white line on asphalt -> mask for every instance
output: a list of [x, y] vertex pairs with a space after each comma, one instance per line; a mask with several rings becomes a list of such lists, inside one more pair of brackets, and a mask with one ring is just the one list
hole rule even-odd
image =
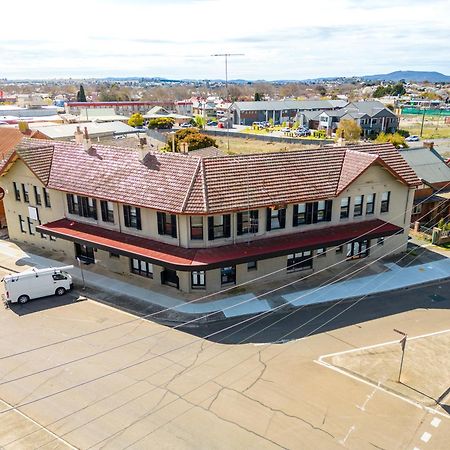
[[431, 425], [436, 428], [440, 425], [441, 421], [441, 419], [437, 418], [433, 418], [432, 422], [431, 420]]
[[67, 441], [56, 434], [27, 415], [4, 400], [0, 398], [0, 401], [13, 411], [14, 411], [41, 429], [45, 431], [53, 437], [61, 442], [73, 450], [78, 450], [78, 448], [72, 445]]
[[358, 406], [360, 405], [356, 405], [357, 408], [363, 411], [365, 411], [365, 408], [367, 404], [372, 398], [376, 391], [379, 389], [381, 381], [379, 381], [378, 384], [378, 386], [374, 388], [374, 390], [369, 395], [368, 394], [366, 399], [363, 404], [364, 405]]
[[345, 437], [344, 438], [338, 442], [342, 445], [346, 445], [345, 444], [350, 434], [355, 430], [355, 426], [353, 424], [348, 431]]
[[413, 447], [415, 448], [412, 450], [421, 450], [417, 447]]
[[421, 440], [426, 443], [429, 441], [432, 436], [430, 433], [426, 432], [424, 432], [421, 437]]
[[433, 414], [437, 414], [449, 420], [450, 420], [450, 417], [446, 414], [419, 403], [415, 401], [402, 396], [386, 389], [381, 386], [378, 386], [372, 382], [361, 378], [332, 365], [332, 364], [323, 361], [319, 360], [313, 360], [315, 363], [344, 375], [352, 379], [360, 382], [369, 386], [375, 387], [378, 390], [382, 391], [387, 394], [394, 397], [399, 399], [416, 407], [417, 408], [421, 409]]

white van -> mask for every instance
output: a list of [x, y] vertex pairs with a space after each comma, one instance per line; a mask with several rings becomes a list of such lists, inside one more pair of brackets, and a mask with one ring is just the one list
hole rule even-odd
[[63, 295], [73, 287], [72, 276], [65, 271], [73, 269], [73, 265], [55, 268], [36, 269], [34, 268], [20, 273], [8, 275], [3, 278], [5, 290], [4, 302], [13, 303], [19, 303], [23, 304], [27, 302], [31, 299], [54, 295], [60, 296]]

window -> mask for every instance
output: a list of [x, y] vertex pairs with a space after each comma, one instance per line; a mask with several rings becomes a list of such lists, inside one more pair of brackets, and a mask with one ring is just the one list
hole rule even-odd
[[384, 244], [384, 237], [381, 237], [377, 239], [377, 245], [379, 246], [383, 246]]
[[41, 196], [39, 192], [39, 188], [35, 186], [33, 186], [34, 190], [35, 201], [36, 205], [41, 205], [42, 203]]
[[96, 200], [88, 197], [82, 196], [78, 196], [71, 194], [67, 194], [68, 211], [70, 214], [77, 215], [81, 217], [85, 217], [92, 218], [97, 220], [97, 211]]
[[205, 282], [205, 271], [192, 271], [191, 274], [191, 285], [193, 289], [200, 289], [205, 288], [206, 283]]
[[381, 199], [381, 207], [380, 212], [383, 213], [388, 212], [389, 210], [390, 195], [390, 191], [383, 193]]
[[[320, 202], [315, 202], [317, 203], [317, 207], [315, 207], [314, 208], [313, 223], [314, 221], [314, 217], [316, 218], [316, 222], [320, 222], [327, 221], [331, 220], [331, 217], [327, 219], [327, 202], [331, 203], [331, 201], [318, 201]], [[317, 213], [315, 213], [315, 208], [317, 208]]]
[[341, 199], [340, 213], [340, 217], [341, 219], [348, 218], [349, 216], [350, 198], [351, 197], [349, 197]]
[[140, 230], [142, 229], [141, 222], [141, 217], [140, 208], [135, 207], [133, 206], [125, 205], [123, 206], [124, 218], [124, 222], [126, 227], [133, 228]]
[[190, 217], [191, 239], [194, 240], [203, 240], [203, 217], [201, 216], [192, 216]]
[[50, 208], [51, 206], [50, 196], [48, 190], [45, 188], [43, 188], [44, 199], [45, 207], [46, 207]]
[[233, 267], [227, 267], [221, 268], [221, 285], [230, 284], [235, 284], [236, 282], [236, 270], [235, 266], [231, 266]]
[[110, 258], [114, 258], [119, 259], [120, 257], [120, 255], [116, 253], [112, 252], [109, 252], [109, 256]]
[[[43, 239], [47, 239], [48, 235], [44, 233], [41, 230], [40, 233], [40, 237]], [[41, 222], [39, 219], [38, 222], [39, 226], [43, 224]]]
[[251, 261], [247, 263], [247, 270], [250, 271], [257, 270], [257, 261]]
[[319, 248], [316, 250], [317, 256], [318, 257], [322, 257], [326, 256], [326, 251], [327, 251], [326, 247], [322, 247], [324, 248]]
[[56, 237], [55, 237], [51, 235], [50, 236], [50, 241], [56, 241]]
[[287, 268], [288, 272], [300, 270], [311, 269], [312, 267], [312, 251], [304, 251], [296, 253], [289, 254], [287, 260]]
[[67, 280], [67, 277], [64, 275], [60, 273], [56, 273], [58, 274], [53, 274], [52, 276], [53, 280], [57, 281], [60, 280]]
[[375, 210], [375, 194], [370, 194], [367, 196], [366, 209], [366, 215], [373, 214]]
[[101, 212], [102, 220], [103, 222], [114, 223], [114, 206], [112, 202], [101, 200], [103, 201], [100, 201]]
[[27, 218], [28, 230], [30, 235], [34, 235], [35, 233], [35, 229], [33, 221], [28, 217]]
[[29, 193], [28, 186], [22, 183], [22, 192], [23, 194], [24, 202], [29, 203]]
[[363, 208], [364, 196], [362, 195], [358, 195], [360, 196], [356, 196], [354, 202], [354, 217], [361, 216], [362, 214]]
[[25, 222], [21, 215], [18, 215], [19, 219], [19, 223], [20, 229], [22, 233], [26, 233], [25, 229], [24, 228], [24, 224]]
[[415, 206], [414, 207], [412, 210], [412, 214], [420, 214], [422, 211], [422, 204], [419, 204]]
[[369, 241], [367, 240], [361, 240], [363, 241], [358, 241], [350, 243], [347, 244], [347, 251], [346, 255], [347, 259], [356, 259], [365, 257], [369, 255]]
[[17, 182], [13, 182], [13, 187], [16, 201], [21, 201], [20, 192], [16, 183]]
[[266, 225], [267, 231], [277, 229], [281, 229], [285, 228], [286, 211], [285, 207], [280, 209], [267, 208], [267, 221]]
[[259, 211], [257, 210], [248, 211], [242, 212], [237, 213], [237, 235], [252, 233], [258, 233]]
[[150, 278], [153, 278], [153, 266], [152, 264], [145, 261], [139, 260], [140, 259], [131, 258], [130, 261], [131, 268], [131, 272], [138, 275]]
[[336, 254], [342, 254], [343, 252], [343, 245], [339, 245], [341, 246], [336, 247]]
[[302, 203], [294, 205], [293, 216], [293, 226], [297, 226], [303, 224], [308, 224], [322, 222], [327, 221], [331, 221], [332, 211], [332, 200], [322, 200], [322, 201], [306, 203]]
[[296, 226], [307, 223], [306, 218], [306, 205], [305, 203], [301, 203], [294, 206], [293, 226]]
[[167, 235], [171, 236], [175, 238], [177, 237], [177, 230], [176, 215], [167, 214], [163, 212], [157, 212], [157, 216], [158, 234], [161, 235]]
[[212, 216], [208, 217], [208, 240], [213, 240], [219, 238], [225, 238], [230, 237], [231, 233], [231, 215], [221, 215], [219, 216]]

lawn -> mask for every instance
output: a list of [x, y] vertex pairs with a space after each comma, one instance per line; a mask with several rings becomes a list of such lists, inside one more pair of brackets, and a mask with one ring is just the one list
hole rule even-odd
[[[254, 139], [246, 139], [233, 137], [229, 136], [229, 142], [230, 154], [252, 153], [271, 152], [289, 151], [302, 149], [311, 148], [311, 145], [292, 144], [273, 142], [266, 142]], [[228, 150], [227, 137], [215, 137], [216, 142], [219, 149], [226, 151]]]
[[[423, 139], [450, 138], [450, 124], [444, 122], [444, 117], [436, 116], [425, 116], [423, 132], [422, 136]], [[402, 115], [400, 121], [400, 129], [408, 130], [411, 135], [420, 135], [422, 116], [418, 115]]]

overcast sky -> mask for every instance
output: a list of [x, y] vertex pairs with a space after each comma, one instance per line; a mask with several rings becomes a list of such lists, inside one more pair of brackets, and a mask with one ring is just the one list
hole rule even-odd
[[450, 75], [450, 0], [283, 0], [78, 0], [73, 2], [41, 0], [2, 1], [1, 10], [2, 24], [0, 28], [0, 78], [33, 78], [135, 76], [178, 78], [224, 78], [224, 59], [209, 56], [214, 53], [244, 53], [229, 59], [229, 79], [300, 79], [327, 76], [344, 76], [382, 73], [398, 70], [416, 70], [439, 71]]

